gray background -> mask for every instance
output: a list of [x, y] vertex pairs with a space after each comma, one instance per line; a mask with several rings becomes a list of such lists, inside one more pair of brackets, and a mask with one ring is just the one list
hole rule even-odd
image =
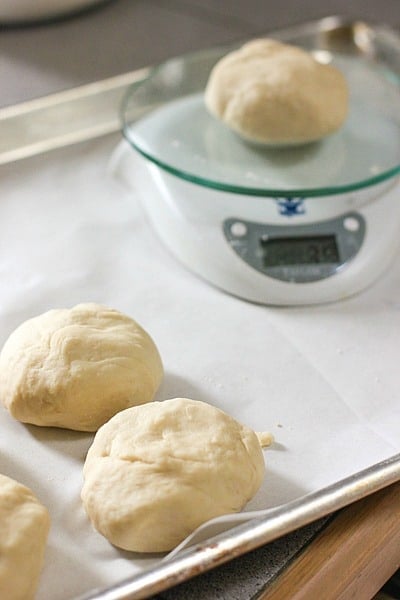
[[189, 0], [110, 0], [96, 8], [65, 20], [22, 28], [0, 27], [0, 107], [12, 104], [132, 70], [184, 52], [244, 39], [250, 36], [264, 34], [271, 30], [334, 14], [342, 15], [400, 26], [400, 0]]

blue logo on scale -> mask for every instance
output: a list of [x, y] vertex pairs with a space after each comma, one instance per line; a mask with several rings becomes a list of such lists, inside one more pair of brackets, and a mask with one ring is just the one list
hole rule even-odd
[[288, 197], [286, 198], [280, 198], [276, 200], [279, 212], [281, 215], [289, 217], [301, 215], [305, 214], [306, 211], [305, 206], [305, 198], [296, 198]]

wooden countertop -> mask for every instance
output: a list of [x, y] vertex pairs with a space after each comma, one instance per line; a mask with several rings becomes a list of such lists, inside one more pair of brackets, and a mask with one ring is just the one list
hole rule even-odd
[[400, 483], [397, 483], [342, 510], [279, 576], [258, 596], [259, 600], [370, 600], [400, 566]]

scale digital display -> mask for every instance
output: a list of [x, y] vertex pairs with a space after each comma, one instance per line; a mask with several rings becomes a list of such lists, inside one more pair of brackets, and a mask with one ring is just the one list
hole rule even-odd
[[340, 262], [338, 248], [335, 235], [321, 235], [319, 236], [276, 237], [260, 237], [260, 243], [262, 250], [262, 259], [264, 267], [270, 267], [289, 266], [313, 264], [332, 264]]

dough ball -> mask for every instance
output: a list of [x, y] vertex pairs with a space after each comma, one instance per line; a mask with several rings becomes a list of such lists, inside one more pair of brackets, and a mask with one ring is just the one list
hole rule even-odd
[[333, 66], [317, 62], [311, 54], [299, 48], [268, 39], [259, 39], [248, 43], [239, 49], [228, 54], [217, 63], [210, 74], [205, 93], [205, 103], [210, 112], [243, 137], [251, 141], [272, 145], [300, 144], [317, 140], [339, 129], [347, 116], [348, 106], [348, 90], [346, 80], [340, 71]]
[[29, 600], [34, 597], [43, 563], [46, 544], [50, 525], [50, 521], [47, 509], [39, 502], [30, 489], [8, 477], [0, 474], [0, 598], [10, 600]]
[[179, 398], [131, 408], [119, 413], [99, 430], [88, 453], [84, 468], [83, 504], [95, 528], [113, 544], [123, 549], [140, 552], [162, 552], [170, 550], [204, 522], [220, 515], [239, 511], [255, 494], [262, 482], [265, 468], [261, 446], [255, 433], [220, 410], [201, 401]]
[[5, 406], [15, 418], [23, 422], [44, 426], [53, 426], [84, 431], [95, 431], [112, 416], [119, 411], [131, 406], [151, 401], [162, 379], [163, 369], [158, 350], [150, 337], [135, 321], [115, 310], [92, 303], [78, 305], [70, 309], [54, 309], [25, 322], [14, 331], [6, 342], [0, 355], [0, 396]]

